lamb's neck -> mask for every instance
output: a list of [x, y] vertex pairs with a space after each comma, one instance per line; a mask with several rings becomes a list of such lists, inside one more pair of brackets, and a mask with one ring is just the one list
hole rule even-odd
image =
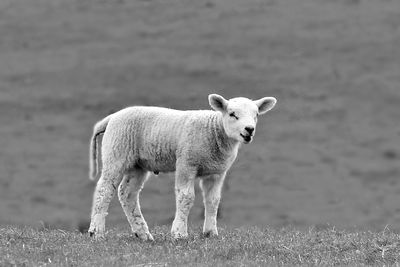
[[239, 146], [239, 141], [229, 137], [225, 132], [222, 120], [222, 114], [218, 112], [215, 112], [215, 114], [213, 114], [211, 126], [212, 128], [213, 137], [217, 145], [218, 150], [222, 153], [225, 154], [230, 154], [234, 151], [236, 152]]

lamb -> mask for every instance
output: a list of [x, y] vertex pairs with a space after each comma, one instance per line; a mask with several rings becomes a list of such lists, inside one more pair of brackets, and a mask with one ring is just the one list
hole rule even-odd
[[[118, 188], [118, 197], [133, 232], [141, 240], [154, 240], [140, 209], [139, 196], [145, 182], [151, 172], [175, 172], [176, 211], [171, 230], [174, 239], [186, 238], [188, 234], [187, 227], [188, 215], [194, 201], [194, 183], [196, 178], [200, 178], [200, 187], [202, 191], [205, 214], [203, 232], [204, 236], [217, 236], [217, 212], [220, 200], [222, 187], [226, 173], [236, 158], [240, 144], [250, 143], [254, 136], [258, 115], [264, 114], [273, 108], [276, 103], [275, 97], [265, 97], [255, 101], [242, 97], [233, 98], [228, 100], [217, 94], [210, 94], [208, 98], [210, 106], [215, 110], [198, 110], [182, 111], [159, 107], [134, 106], [123, 109], [106, 117], [95, 125], [90, 146], [90, 178], [95, 181], [97, 173], [101, 174], [94, 193], [89, 234], [98, 238], [103, 237], [105, 233], [105, 219], [110, 202]], [[97, 150], [100, 143], [98, 136], [103, 134], [101, 145], [101, 158]]]

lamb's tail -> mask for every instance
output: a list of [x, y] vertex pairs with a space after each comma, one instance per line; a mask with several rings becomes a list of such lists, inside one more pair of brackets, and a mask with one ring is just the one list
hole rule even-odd
[[99, 139], [97, 138], [99, 135], [104, 133], [111, 117], [111, 114], [100, 121], [96, 123], [93, 129], [93, 134], [90, 141], [90, 145], [89, 166], [89, 179], [94, 181], [97, 177], [98, 173], [100, 173], [99, 167], [100, 165], [100, 157], [98, 157], [101, 152], [101, 150], [99, 154], [98, 150]]

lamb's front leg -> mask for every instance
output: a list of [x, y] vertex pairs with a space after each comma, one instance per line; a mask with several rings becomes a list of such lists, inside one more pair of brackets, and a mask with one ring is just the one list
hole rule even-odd
[[207, 178], [203, 178], [200, 182], [200, 186], [202, 190], [203, 196], [203, 200], [205, 208], [205, 217], [203, 229], [203, 234], [208, 237], [209, 236], [218, 236], [217, 223], [217, 218], [218, 208], [220, 201], [221, 196], [221, 192], [225, 176], [225, 173], [219, 175], [213, 175]]
[[195, 197], [194, 188], [194, 183], [196, 172], [193, 170], [183, 167], [185, 168], [177, 168], [176, 172], [175, 185], [176, 209], [175, 218], [172, 225], [171, 232], [172, 236], [177, 239], [180, 238], [186, 238], [188, 235], [187, 227], [188, 217], [190, 210], [193, 205]]

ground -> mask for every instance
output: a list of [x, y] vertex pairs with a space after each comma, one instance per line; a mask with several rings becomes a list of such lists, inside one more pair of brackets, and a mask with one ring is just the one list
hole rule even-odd
[[[245, 96], [253, 99], [272, 95], [278, 99], [276, 108], [260, 119], [255, 139], [252, 144], [243, 146], [228, 176], [229, 189], [223, 193], [223, 216], [221, 222], [230, 225], [260, 225], [278, 228], [289, 225], [301, 228], [334, 226], [340, 228], [385, 229], [400, 230], [400, 48], [400, 2], [396, 0], [281, 0], [146, 0], [9, 0], [0, 2], [0, 223], [25, 224], [35, 226], [43, 224], [65, 229], [75, 229], [87, 225], [94, 185], [88, 178], [88, 155], [89, 141], [94, 123], [113, 111], [132, 105], [152, 105], [183, 109], [208, 109], [207, 95], [211, 93], [219, 93], [226, 97]], [[161, 174], [151, 178], [142, 194], [142, 211], [150, 226], [169, 224], [174, 213], [173, 175]], [[113, 201], [106, 225], [126, 227], [127, 223], [119, 204]], [[190, 219], [194, 223], [201, 221], [201, 198], [199, 193]]]
[[253, 227], [241, 227], [237, 228], [221, 227], [221, 236], [214, 238], [205, 238], [201, 233], [201, 227], [192, 227], [196, 232], [189, 231], [189, 237], [184, 240], [173, 240], [167, 226], [158, 226], [154, 228], [155, 242], [143, 242], [134, 237], [127, 231], [119, 229], [111, 228], [104, 239], [95, 241], [85, 234], [74, 231], [39, 229], [34, 229], [30, 227], [0, 226], [0, 266], [143, 266], [162, 267], [173, 266], [352, 266], [399, 266], [400, 250], [399, 235], [387, 229], [379, 232], [348, 231], [331, 228], [317, 230], [312, 228], [306, 231], [300, 231], [290, 228], [277, 229]]

